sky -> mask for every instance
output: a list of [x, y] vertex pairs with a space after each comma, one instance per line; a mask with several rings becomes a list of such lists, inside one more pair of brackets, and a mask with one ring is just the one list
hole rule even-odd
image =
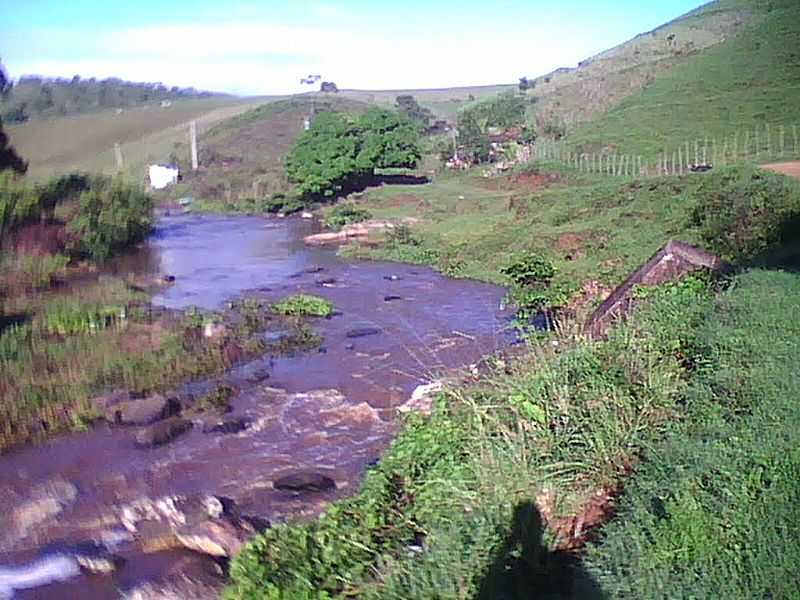
[[581, 60], [656, 27], [697, 7], [704, 0], [406, 0], [389, 2], [378, 0], [205, 1], [175, 0], [0, 0], [0, 60], [12, 79], [27, 74], [66, 77], [113, 77], [246, 95], [294, 93], [311, 89], [299, 83], [302, 76], [317, 75], [343, 89], [411, 89], [515, 83], [521, 76], [535, 77], [562, 66], [574, 66]]

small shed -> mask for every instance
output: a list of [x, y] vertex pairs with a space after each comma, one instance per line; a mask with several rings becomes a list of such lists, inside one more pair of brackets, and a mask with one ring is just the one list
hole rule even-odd
[[164, 189], [170, 185], [177, 183], [180, 179], [180, 170], [178, 166], [174, 165], [166, 165], [157, 164], [149, 166], [148, 174], [151, 188], [159, 190]]

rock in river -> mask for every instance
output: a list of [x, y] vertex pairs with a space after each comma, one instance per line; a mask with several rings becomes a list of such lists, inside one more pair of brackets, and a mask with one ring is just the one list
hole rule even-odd
[[65, 508], [73, 503], [77, 496], [77, 489], [74, 484], [62, 479], [55, 479], [33, 488], [30, 499], [12, 509], [12, 519], [19, 533], [25, 535], [29, 529], [44, 522], [61, 513]]
[[373, 327], [360, 327], [349, 330], [346, 334], [346, 338], [356, 338], [363, 337], [380, 334], [382, 331], [381, 329]]
[[249, 535], [253, 533], [236, 526], [228, 520], [224, 519], [211, 519], [193, 526], [181, 527], [176, 533], [177, 540], [186, 548], [200, 553], [216, 557], [230, 557], [238, 553]]
[[159, 394], [154, 394], [146, 398], [124, 400], [108, 405], [105, 411], [106, 420], [116, 424], [140, 426], [147, 425], [176, 414], [180, 409], [180, 404]]
[[292, 473], [275, 480], [273, 483], [273, 487], [278, 490], [298, 493], [321, 492], [333, 490], [337, 487], [333, 479], [320, 473], [302, 471], [300, 472]]
[[140, 448], [154, 448], [168, 443], [192, 428], [192, 422], [179, 417], [174, 417], [149, 426], [136, 433], [136, 445]]

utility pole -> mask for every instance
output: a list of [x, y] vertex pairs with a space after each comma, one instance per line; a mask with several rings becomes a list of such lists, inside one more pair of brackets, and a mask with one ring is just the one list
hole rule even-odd
[[196, 121], [192, 120], [190, 123], [191, 156], [192, 164], [192, 170], [198, 170], [198, 161], [197, 140]]

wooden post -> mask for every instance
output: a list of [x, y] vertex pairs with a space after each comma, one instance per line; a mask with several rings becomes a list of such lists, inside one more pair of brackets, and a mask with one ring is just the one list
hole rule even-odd
[[759, 157], [760, 152], [760, 148], [758, 130], [758, 129], [757, 125], [754, 129], [754, 152], [756, 159]]
[[685, 143], [685, 154], [684, 156], [687, 168], [690, 160], [690, 148], [689, 143], [687, 140]]
[[781, 124], [780, 129], [780, 141], [781, 153], [780, 151], [781, 158], [785, 158], [785, 126]]
[[708, 163], [707, 151], [708, 143], [708, 138], [705, 138], [703, 145], [703, 165], [707, 165]]
[[682, 148], [680, 145], [678, 148], [678, 158], [679, 170], [679, 174], [683, 175], [684, 171], [684, 163], [682, 155]]
[[698, 142], [696, 139], [694, 144], [695, 148], [695, 157], [694, 164], [699, 164], [699, 149]]
[[257, 179], [254, 179], [252, 185], [252, 196], [255, 201], [259, 198], [259, 183]]
[[712, 142], [712, 163], [715, 167], [717, 164], [717, 155], [718, 149], [717, 147], [716, 138], [713, 138], [711, 144]]
[[793, 128], [794, 150], [794, 156], [797, 157], [798, 153], [798, 136], [797, 125], [793, 125], [792, 128]]
[[122, 151], [119, 143], [115, 143], [114, 148], [117, 170], [122, 172], [124, 164]]
[[197, 121], [193, 120], [190, 123], [190, 132], [191, 152], [192, 170], [197, 170], [199, 165], [198, 162], [197, 137], [196, 122]]
[[765, 124], [766, 144], [766, 150], [768, 158], [772, 156], [771, 147], [771, 133], [768, 122]]

